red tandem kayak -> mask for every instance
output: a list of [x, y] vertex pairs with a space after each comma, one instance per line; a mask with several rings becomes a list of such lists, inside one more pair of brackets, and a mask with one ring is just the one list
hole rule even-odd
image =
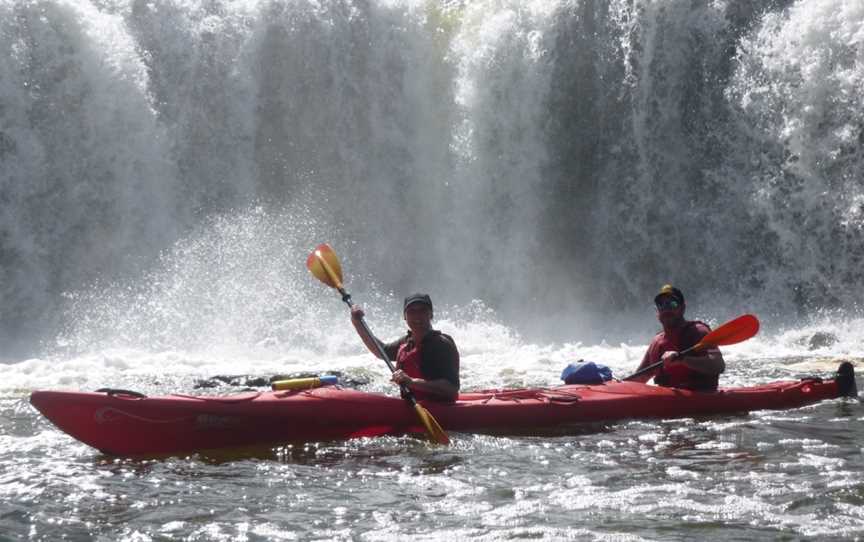
[[[177, 395], [151, 397], [120, 390], [94, 392], [35, 391], [29, 401], [61, 430], [106, 454], [127, 456], [171, 454], [228, 448], [423, 432], [413, 408], [400, 398], [331, 386], [305, 390], [253, 392], [227, 396], [203, 396]], [[576, 424], [633, 419], [670, 418], [739, 413], [757, 410], [794, 408], [845, 395], [857, 395], [852, 364], [843, 363], [835, 378], [775, 382], [754, 387], [724, 388], [716, 392], [698, 392], [660, 387], [641, 383], [612, 381], [596, 385], [569, 385], [539, 389], [488, 390], [461, 394], [455, 403], [445, 404], [430, 402], [423, 403], [446, 431], [529, 434]]]

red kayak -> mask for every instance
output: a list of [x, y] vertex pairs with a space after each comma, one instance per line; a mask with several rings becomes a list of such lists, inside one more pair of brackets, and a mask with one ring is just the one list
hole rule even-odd
[[[109, 455], [154, 455], [310, 441], [337, 440], [366, 436], [395, 435], [423, 432], [413, 408], [400, 398], [331, 386], [305, 390], [254, 392], [218, 397], [179, 395], [152, 397], [121, 390], [90, 392], [35, 391], [29, 401], [48, 419], [71, 436]], [[769, 383], [759, 386], [721, 389], [716, 392], [697, 392], [615, 380], [599, 385], [569, 385], [539, 389], [488, 390], [461, 394], [455, 404], [423, 403], [446, 431], [525, 434], [580, 424], [632, 419], [673, 418], [750, 412], [756, 410], [794, 408], [845, 395], [857, 395], [852, 364], [842, 363], [836, 377], [827, 381], [817, 378]]]

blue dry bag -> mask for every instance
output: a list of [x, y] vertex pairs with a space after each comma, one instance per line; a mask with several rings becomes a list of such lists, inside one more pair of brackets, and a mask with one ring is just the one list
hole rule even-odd
[[563, 371], [560, 378], [567, 384], [598, 384], [612, 379], [612, 373], [611, 369], [604, 365], [600, 365], [590, 361], [579, 360], [578, 362], [569, 364]]

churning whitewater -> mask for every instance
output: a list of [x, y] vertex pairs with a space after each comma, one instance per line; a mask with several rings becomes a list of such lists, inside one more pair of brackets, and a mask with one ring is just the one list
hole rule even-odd
[[[112, 311], [105, 334], [161, 304], [157, 327], [135, 322], [133, 328], [178, 328], [188, 321], [213, 330], [220, 318], [246, 329], [250, 321], [285, 334], [284, 319], [322, 295], [299, 269], [303, 254], [318, 241], [328, 241], [348, 259], [356, 291], [372, 295], [427, 288], [448, 304], [463, 305], [476, 298], [524, 327], [549, 313], [569, 318], [565, 338], [626, 313], [642, 312], [658, 283], [675, 282], [691, 294], [687, 298], [733, 313], [744, 309], [770, 311], [775, 320], [791, 325], [819, 310], [857, 311], [861, 289], [864, 119], [863, 5], [849, 1], [777, 2], [760, 7], [734, 1], [476, 2], [82, 2], [0, 2], [0, 109], [2, 310], [0, 331], [9, 356], [38, 354], [64, 338], [93, 334], [92, 321]], [[245, 329], [231, 339], [248, 344]]]
[[[620, 377], [634, 371], [657, 327], [651, 300], [662, 283], [674, 283], [687, 294], [688, 316], [716, 325], [746, 312], [760, 315], [762, 334], [726, 350], [725, 386], [832, 373], [839, 358], [861, 363], [864, 246], [864, 4], [859, 0], [162, 0], [0, 0], [0, 465], [0, 539], [210, 540], [534, 538], [643, 539], [864, 537], [862, 415], [857, 403], [835, 401], [791, 412], [685, 422], [633, 422], [552, 438], [460, 437], [446, 451], [409, 439], [378, 439], [277, 450], [274, 457], [221, 462], [199, 457], [140, 462], [109, 459], [61, 434], [26, 403], [33, 389], [127, 388], [149, 394], [230, 392], [263, 375], [336, 373], [350, 386], [393, 394], [386, 367], [364, 350], [337, 295], [310, 276], [303, 264], [313, 246], [328, 241], [342, 258], [346, 285], [378, 336], [391, 339], [403, 332], [400, 299], [411, 291], [428, 291], [436, 301], [435, 326], [455, 337], [462, 356], [462, 389], [557, 385], [562, 368], [579, 358], [602, 362]], [[218, 375], [235, 385], [202, 389]]]

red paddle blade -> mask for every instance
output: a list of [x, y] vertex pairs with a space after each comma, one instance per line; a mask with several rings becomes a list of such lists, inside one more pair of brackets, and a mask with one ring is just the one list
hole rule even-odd
[[749, 314], [745, 314], [720, 326], [705, 336], [699, 343], [703, 347], [722, 346], [736, 344], [751, 338], [758, 332], [760, 326], [759, 321], [756, 316]]

